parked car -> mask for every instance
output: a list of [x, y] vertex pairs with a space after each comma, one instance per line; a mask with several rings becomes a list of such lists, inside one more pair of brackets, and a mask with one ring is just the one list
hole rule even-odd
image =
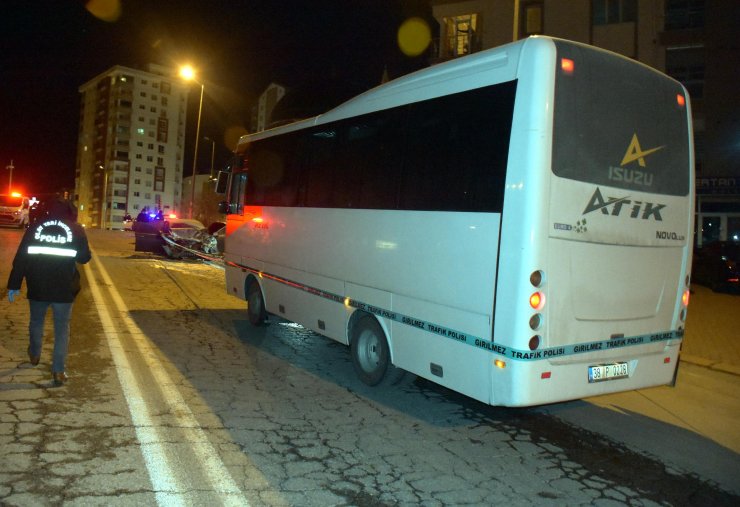
[[216, 239], [216, 243], [208, 253], [223, 255], [224, 250], [225, 246], [225, 240], [226, 224], [223, 222], [213, 222], [208, 228], [208, 232], [212, 237]]
[[716, 241], [694, 250], [691, 281], [710, 287], [714, 291], [740, 291], [740, 242], [730, 241]]
[[160, 234], [164, 226], [164, 219], [161, 211], [151, 211], [146, 208], [140, 212], [132, 225], [132, 229], [135, 234], [135, 251], [146, 252], [151, 252], [161, 254], [165, 253], [162, 247], [164, 242], [161, 237]]
[[131, 215], [127, 213], [123, 218], [122, 223], [124, 231], [131, 231], [132, 229], [133, 223], [133, 219]]

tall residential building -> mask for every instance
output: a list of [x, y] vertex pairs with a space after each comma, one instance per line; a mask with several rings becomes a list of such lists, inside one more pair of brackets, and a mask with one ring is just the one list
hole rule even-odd
[[252, 116], [251, 127], [253, 132], [259, 132], [271, 127], [272, 121], [272, 113], [276, 105], [286, 94], [286, 88], [276, 83], [271, 83], [263, 92], [258, 99], [257, 103], [253, 109]]
[[87, 227], [121, 228], [124, 215], [129, 214], [135, 217], [144, 208], [180, 211], [183, 198], [182, 186], [188, 85], [178, 78], [175, 70], [150, 64], [147, 72], [121, 66], [114, 66], [81, 86], [81, 103], [75, 184], [75, 198], [79, 211], [78, 221]]
[[439, 34], [432, 49], [431, 64], [504, 44], [516, 39], [539, 34], [568, 39], [600, 47], [637, 60], [669, 75], [682, 83], [691, 94], [697, 179], [697, 244], [740, 237], [740, 95], [737, 91], [740, 74], [740, 50], [737, 34], [740, 17], [740, 0], [431, 0], [433, 15], [439, 26]]

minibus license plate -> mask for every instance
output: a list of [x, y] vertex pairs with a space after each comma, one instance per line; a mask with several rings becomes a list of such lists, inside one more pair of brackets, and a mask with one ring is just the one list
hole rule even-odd
[[629, 377], [628, 363], [624, 362], [618, 362], [618, 363], [589, 366], [588, 371], [588, 377], [589, 383], [592, 383]]

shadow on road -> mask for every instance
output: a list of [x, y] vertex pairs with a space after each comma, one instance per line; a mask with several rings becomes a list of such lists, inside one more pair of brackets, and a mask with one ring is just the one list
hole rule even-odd
[[[583, 470], [572, 473], [580, 480], [603, 480], [633, 489], [657, 503], [707, 505], [735, 505], [738, 498], [724, 491], [738, 493], [740, 462], [736, 454], [692, 432], [634, 413], [616, 412], [579, 401], [526, 409], [491, 407], [409, 374], [396, 386], [381, 389], [366, 386], [355, 377], [348, 348], [294, 324], [275, 318], [263, 328], [250, 327], [242, 310], [199, 310], [170, 312], [131, 312], [138, 325], [193, 387], [246, 451], [256, 443], [240, 440], [252, 421], [265, 417], [288, 429], [297, 416], [314, 430], [331, 432], [347, 424], [362, 432], [377, 416], [393, 435], [411, 431], [453, 433], [493, 456], [515, 456], [522, 452], [533, 452], [553, 462], [553, 466], [568, 468], [568, 463], [577, 463]], [[582, 424], [569, 423], [559, 416], [571, 412]], [[163, 322], [178, 323], [163, 329]]]

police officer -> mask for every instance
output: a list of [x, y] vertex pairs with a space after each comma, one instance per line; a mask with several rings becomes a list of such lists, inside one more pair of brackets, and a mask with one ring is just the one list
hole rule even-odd
[[75, 297], [80, 289], [80, 276], [76, 264], [85, 264], [92, 258], [84, 228], [76, 223], [77, 211], [73, 204], [62, 195], [50, 200], [46, 207], [46, 214], [27, 230], [22, 239], [16, 254], [8, 281], [8, 298], [11, 303], [19, 296], [22, 282], [25, 277], [30, 308], [29, 339], [28, 355], [30, 363], [35, 366], [40, 362], [45, 317], [48, 307], [52, 308], [55, 338], [52, 365], [53, 384], [60, 386], [66, 381], [65, 364], [67, 354], [72, 306]]

